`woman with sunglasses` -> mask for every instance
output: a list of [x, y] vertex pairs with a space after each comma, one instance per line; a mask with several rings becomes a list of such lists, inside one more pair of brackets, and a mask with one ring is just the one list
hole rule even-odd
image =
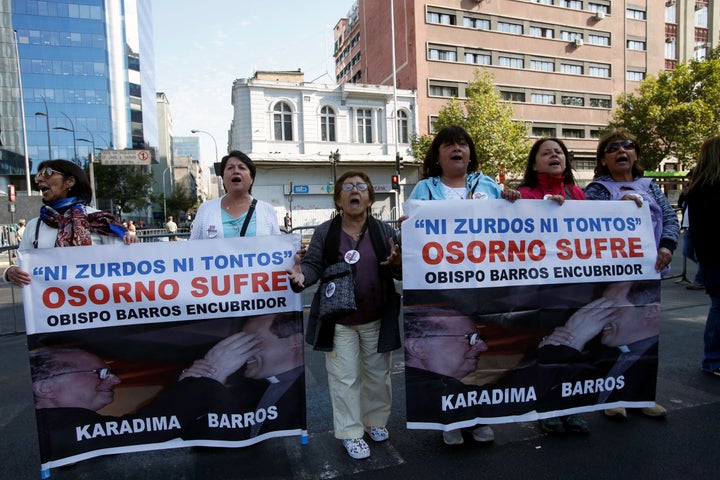
[[391, 351], [401, 347], [398, 319], [400, 304], [394, 285], [394, 278], [400, 279], [400, 252], [394, 229], [371, 215], [371, 206], [375, 199], [374, 187], [367, 174], [361, 171], [349, 171], [339, 177], [334, 186], [334, 201], [339, 214], [316, 228], [306, 253], [296, 256], [296, 265], [288, 271], [293, 290], [299, 291], [319, 281], [327, 266], [343, 261], [350, 265], [355, 283], [354, 292], [357, 311], [331, 320], [320, 320], [321, 295], [332, 296], [330, 288], [317, 290], [312, 302], [305, 340], [317, 350], [326, 352], [326, 367], [333, 411], [334, 435], [341, 440], [348, 454], [355, 460], [370, 457], [370, 448], [363, 438], [365, 431], [374, 442], [386, 441], [389, 436], [386, 425], [391, 409]]
[[253, 161], [244, 153], [240, 151], [232, 151], [221, 159], [222, 181], [226, 194], [222, 197], [204, 202], [200, 205], [192, 225], [190, 240], [267, 235], [280, 235], [280, 230], [277, 215], [273, 206], [268, 203], [254, 199], [251, 193], [256, 174], [256, 167]]
[[[600, 138], [596, 153], [595, 179], [584, 189], [587, 200], [633, 200], [639, 207], [647, 201], [650, 209], [658, 254], [655, 265], [657, 272], [667, 271], [679, 238], [680, 230], [677, 216], [664, 193], [653, 179], [643, 177], [643, 170], [639, 163], [640, 147], [635, 136], [625, 128], [614, 128], [605, 132]], [[663, 418], [667, 412], [659, 403], [654, 407], [641, 408], [642, 413], [650, 417]], [[625, 419], [628, 415], [624, 407], [604, 410], [606, 416]]]
[[[59, 159], [45, 161], [39, 164], [35, 180], [42, 196], [43, 205], [40, 210], [40, 216], [29, 221], [27, 225], [25, 234], [19, 246], [19, 250], [28, 250], [34, 248], [44, 248], [137, 242], [137, 237], [131, 236], [125, 227], [118, 223], [110, 213], [100, 211], [89, 206], [92, 196], [91, 185], [83, 170], [73, 162]], [[30, 274], [14, 264], [4, 271], [3, 279], [21, 287], [30, 283]]]

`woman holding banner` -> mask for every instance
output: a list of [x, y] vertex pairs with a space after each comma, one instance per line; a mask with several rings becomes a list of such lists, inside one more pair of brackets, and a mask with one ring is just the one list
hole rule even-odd
[[[632, 200], [640, 207], [644, 202], [648, 202], [651, 214], [658, 254], [655, 265], [656, 271], [664, 273], [668, 269], [679, 238], [680, 230], [678, 219], [666, 196], [652, 178], [643, 178], [643, 170], [639, 163], [640, 147], [635, 136], [625, 128], [613, 128], [602, 135], [599, 141], [596, 153], [595, 179], [584, 189], [587, 200]], [[652, 418], [663, 418], [668, 413], [662, 405], [656, 403], [655, 407], [641, 408], [642, 413]], [[627, 417], [626, 408], [619, 407], [605, 410], [605, 416], [623, 419]]]
[[[531, 148], [522, 185], [518, 189], [522, 195], [523, 199], [547, 199], [555, 201], [562, 205], [566, 199], [585, 200], [585, 195], [581, 188], [576, 186], [570, 162], [570, 154], [565, 144], [560, 139], [547, 137], [537, 140]], [[585, 434], [589, 433], [589, 424], [579, 413], [565, 416], [549, 418], [540, 420], [542, 430], [551, 434], [563, 434], [567, 432]]]
[[[119, 243], [134, 243], [138, 241], [136, 236], [130, 235], [126, 228], [119, 224], [110, 213], [100, 211], [88, 206], [92, 197], [92, 189], [89, 181], [83, 170], [73, 162], [58, 159], [45, 161], [39, 164], [35, 179], [42, 196], [43, 205], [40, 210], [40, 216], [32, 219], [28, 223], [25, 234], [19, 246], [20, 251], [35, 248], [45, 248]], [[6, 269], [3, 275], [4, 280], [21, 287], [30, 283], [31, 279], [30, 274], [15, 264]]]
[[231, 151], [228, 155], [224, 156], [221, 161], [222, 180], [226, 194], [222, 197], [204, 202], [200, 205], [192, 225], [190, 240], [269, 235], [279, 235], [280, 231], [276, 211], [270, 204], [254, 199], [251, 193], [256, 173], [256, 168], [254, 163], [247, 155], [240, 151]]
[[[478, 171], [479, 166], [474, 142], [469, 133], [459, 126], [449, 126], [442, 129], [436, 134], [424, 160], [422, 173], [423, 179], [417, 183], [411, 194], [409, 199], [424, 200], [460, 200], [505, 199], [512, 202], [522, 197], [519, 191], [501, 187], [491, 178]], [[494, 431], [488, 426], [484, 425], [473, 428], [472, 435], [474, 440], [480, 442], [494, 442]], [[443, 442], [448, 445], [459, 445], [465, 442], [461, 430], [443, 431]]]
[[[353, 459], [370, 457], [370, 448], [363, 438], [365, 431], [374, 442], [386, 441], [389, 435], [386, 425], [391, 409], [391, 351], [401, 347], [398, 319], [401, 301], [395, 289], [394, 278], [400, 279], [400, 252], [394, 229], [371, 216], [371, 206], [375, 198], [374, 188], [367, 174], [361, 171], [348, 171], [338, 178], [334, 186], [334, 201], [339, 214], [316, 228], [306, 253], [296, 255], [296, 264], [288, 273], [294, 290], [299, 291], [313, 284], [322, 278], [323, 284], [316, 292], [312, 302], [305, 340], [317, 350], [326, 351], [326, 366], [333, 410], [334, 433]], [[338, 268], [350, 271], [355, 286], [349, 286], [356, 307], [354, 312], [337, 315], [320, 315], [326, 303], [339, 296], [340, 278], [329, 280], [327, 272]]]

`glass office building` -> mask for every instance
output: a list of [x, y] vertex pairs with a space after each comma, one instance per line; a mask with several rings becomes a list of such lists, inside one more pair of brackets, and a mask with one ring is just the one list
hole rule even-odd
[[[9, 16], [16, 43], [22, 81], [28, 154], [34, 165], [49, 158], [73, 160], [85, 167], [91, 149], [153, 148], [157, 146], [157, 110], [155, 96], [151, 0], [72, 0], [68, 1], [0, 0], [4, 11], [0, 12], [5, 25]], [[23, 153], [21, 135], [15, 134], [2, 148]], [[22, 130], [19, 112], [12, 118], [3, 118], [4, 123], [15, 123], [17, 132]], [[5, 34], [2, 42], [9, 41]]]

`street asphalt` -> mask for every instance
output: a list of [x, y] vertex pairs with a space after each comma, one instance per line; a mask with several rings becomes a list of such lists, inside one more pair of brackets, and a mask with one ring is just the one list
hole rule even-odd
[[[323, 354], [307, 349], [306, 361], [309, 443], [303, 446], [298, 438], [272, 439], [244, 449], [186, 448], [100, 457], [50, 471], [53, 479], [133, 480], [192, 479], [331, 479], [336, 478], [381, 479], [410, 478], [414, 480], [444, 478], [545, 479], [718, 479], [717, 457], [711, 452], [720, 442], [720, 378], [700, 372], [704, 325], [710, 300], [703, 291], [688, 290], [682, 276], [683, 260], [678, 247], [671, 272], [677, 275], [662, 281], [662, 315], [657, 400], [669, 410], [668, 417], [659, 421], [631, 412], [628, 419], [620, 422], [607, 419], [600, 413], [586, 413], [592, 432], [586, 436], [556, 437], [541, 433], [536, 422], [494, 426], [496, 439], [493, 445], [479, 445], [469, 439], [460, 447], [445, 447], [438, 431], [406, 430], [402, 352], [393, 354], [393, 412], [389, 421], [390, 441], [371, 445], [372, 457], [363, 461], [352, 460], [333, 436], [331, 412]], [[0, 467], [0, 480], [39, 479], [39, 460], [25, 334], [12, 332], [23, 309], [12, 306], [11, 287], [0, 283]], [[686, 278], [693, 279], [695, 264], [687, 264]], [[18, 290], [14, 291], [16, 303], [22, 302]]]

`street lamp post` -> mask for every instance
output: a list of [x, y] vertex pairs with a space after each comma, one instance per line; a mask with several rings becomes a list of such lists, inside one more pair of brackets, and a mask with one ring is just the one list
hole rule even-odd
[[168, 167], [164, 169], [162, 177], [163, 185], [163, 207], [164, 217], [163, 221], [167, 220], [166, 199], [166, 191], [165, 174], [170, 171], [170, 167]]
[[[206, 131], [197, 129], [191, 129], [191, 133], [195, 134], [198, 133], [204, 133], [210, 136], [210, 137], [213, 141], [215, 150], [215, 157], [214, 168], [216, 175], [218, 174], [219, 166], [219, 161], [218, 154], [217, 143], [213, 135], [210, 133]], [[221, 173], [220, 171], [220, 175], [221, 177]]]
[[66, 127], [54, 127], [54, 129], [72, 132], [73, 138], [74, 156], [73, 161], [78, 164], [77, 151], [76, 132], [73, 121], [70, 118], [70, 117], [63, 112], [61, 112], [67, 119], [70, 123], [72, 128], [70, 130]]
[[328, 158], [331, 164], [332, 168], [333, 185], [334, 185], [337, 179], [336, 168], [337, 163], [339, 163], [341, 156], [338, 149], [337, 148], [335, 152], [331, 152]]
[[91, 138], [90, 140], [83, 138], [79, 138], [76, 140], [91, 143], [92, 147], [92, 150], [89, 155], [89, 166], [88, 164], [89, 171], [90, 181], [92, 189], [91, 206], [96, 206], [96, 190], [94, 170], [94, 160], [95, 144], [94, 137], [91, 131], [85, 127]]
[[47, 138], [48, 154], [48, 160], [52, 160], [50, 128], [49, 113], [46, 99], [43, 95], [42, 97], [45, 108], [45, 112], [35, 112], [35, 116], [44, 116], [46, 123]]

